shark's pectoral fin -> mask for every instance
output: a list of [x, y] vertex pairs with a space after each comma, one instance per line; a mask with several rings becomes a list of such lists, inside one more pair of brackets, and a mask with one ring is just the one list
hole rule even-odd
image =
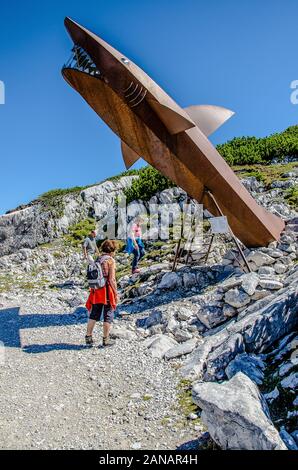
[[215, 131], [231, 117], [234, 115], [234, 112], [230, 110], [223, 107], [216, 106], [210, 105], [198, 105], [194, 106], [190, 106], [184, 109], [199, 128], [207, 137]]
[[181, 108], [180, 112], [172, 108], [160, 103], [161, 102], [151, 99], [147, 99], [147, 100], [151, 107], [155, 112], [158, 116], [167, 129], [172, 135], [182, 132], [195, 126], [195, 124], [187, 113]]
[[141, 157], [135, 152], [135, 151], [128, 146], [125, 142], [121, 141], [121, 149], [123, 157], [124, 162], [127, 170], [128, 169]]

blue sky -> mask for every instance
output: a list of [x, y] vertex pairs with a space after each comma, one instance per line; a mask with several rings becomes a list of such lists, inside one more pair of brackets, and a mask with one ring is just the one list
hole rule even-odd
[[81, 98], [61, 77], [60, 68], [70, 55], [71, 42], [63, 26], [64, 17], [69, 16], [95, 32], [138, 64], [182, 106], [197, 104], [213, 104], [225, 106], [234, 110], [237, 114], [211, 138], [214, 143], [221, 143], [235, 136], [246, 135], [264, 136], [297, 123], [298, 107], [290, 103], [290, 83], [297, 78], [298, 0], [203, 0], [128, 0], [124, 1], [76, 0], [11, 1], [0, 0], [0, 79], [6, 86], [6, 103], [0, 107], [0, 213], [31, 200], [49, 189], [91, 184], [124, 170], [118, 139]]

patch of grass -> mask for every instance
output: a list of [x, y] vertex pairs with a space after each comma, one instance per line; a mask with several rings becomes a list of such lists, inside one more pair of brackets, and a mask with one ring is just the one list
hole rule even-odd
[[280, 180], [287, 180], [282, 175], [286, 173], [294, 171], [298, 166], [298, 162], [292, 162], [287, 164], [276, 164], [272, 165], [268, 164], [263, 164], [245, 165], [241, 166], [237, 165], [232, 167], [234, 171], [235, 171], [239, 178], [256, 177], [257, 180], [264, 183], [265, 186], [270, 186], [273, 181]]
[[286, 190], [285, 198], [290, 206], [293, 206], [294, 208], [298, 208], [298, 185], [296, 185]]
[[[178, 401], [179, 407], [181, 411], [185, 418], [187, 418], [190, 414], [191, 413], [197, 413], [199, 409], [192, 399], [192, 382], [186, 379], [183, 379], [179, 382], [178, 387]], [[200, 421], [200, 418], [196, 419], [198, 420], [194, 420], [191, 422], [195, 423]]]
[[80, 192], [88, 187], [89, 186], [76, 186], [74, 187], [61, 189], [61, 188], [50, 190], [44, 193], [39, 196], [38, 200], [43, 201], [48, 201], [54, 198]]
[[58, 251], [54, 251], [52, 254], [54, 258], [59, 259], [64, 257], [63, 253]]
[[[103, 181], [103, 182], [108, 181], [116, 181], [120, 179], [122, 177], [128, 176], [139, 175], [139, 174], [141, 170], [135, 169], [131, 169], [126, 171], [125, 171], [117, 175], [110, 177]], [[98, 184], [100, 184], [99, 182]]]
[[40, 266], [33, 266], [31, 270], [30, 271], [31, 276], [34, 277], [38, 275], [42, 270], [42, 267]]
[[150, 401], [153, 397], [150, 395], [144, 395], [143, 397], [143, 401]]
[[46, 243], [44, 243], [38, 246], [41, 248], [44, 249], [48, 249], [52, 248], [52, 243], [50, 242]]
[[26, 281], [25, 282], [21, 282], [19, 286], [20, 289], [29, 290], [31, 290], [37, 287], [37, 284], [32, 282]]
[[87, 218], [87, 219], [82, 220], [76, 224], [70, 226], [68, 230], [68, 234], [64, 236], [66, 243], [72, 245], [70, 246], [79, 247], [82, 243], [83, 241], [89, 233], [93, 230], [95, 230], [95, 220], [91, 218]]
[[162, 426], [166, 426], [171, 422], [171, 418], [170, 416], [166, 416], [162, 418], [161, 420], [161, 424]]
[[11, 290], [12, 285], [12, 281], [6, 278], [4, 279], [0, 279], [0, 293], [4, 293], [12, 291]]

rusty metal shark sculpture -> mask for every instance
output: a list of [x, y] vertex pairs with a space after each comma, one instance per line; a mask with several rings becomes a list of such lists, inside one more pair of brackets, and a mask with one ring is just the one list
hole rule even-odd
[[71, 59], [62, 69], [63, 78], [76, 90], [115, 133], [120, 137], [123, 156], [127, 169], [141, 157], [187, 192], [192, 198], [201, 203], [214, 215], [219, 215], [219, 211], [226, 215], [233, 233], [248, 247], [264, 246], [278, 238], [285, 225], [282, 220], [259, 206], [209, 140], [208, 136], [234, 114], [231, 110], [215, 106], [193, 106], [183, 109], [141, 69], [130, 60], [93, 33], [66, 17], [65, 25], [74, 43]]

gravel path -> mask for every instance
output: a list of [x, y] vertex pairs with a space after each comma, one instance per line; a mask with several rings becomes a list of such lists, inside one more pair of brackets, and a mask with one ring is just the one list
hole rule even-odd
[[[0, 339], [5, 343], [5, 362], [0, 368], [0, 449], [174, 449], [186, 442], [197, 438], [199, 433], [192, 424], [188, 424], [178, 407], [177, 396], [178, 375], [176, 371], [164, 362], [152, 358], [144, 348], [140, 340], [117, 340], [116, 347], [105, 349], [96, 348], [86, 349], [83, 344], [87, 319], [73, 313], [62, 311], [58, 304], [49, 307], [41, 297], [27, 301], [25, 296], [19, 306], [5, 305], [0, 309]], [[99, 343], [102, 339], [99, 325], [94, 335]]]

